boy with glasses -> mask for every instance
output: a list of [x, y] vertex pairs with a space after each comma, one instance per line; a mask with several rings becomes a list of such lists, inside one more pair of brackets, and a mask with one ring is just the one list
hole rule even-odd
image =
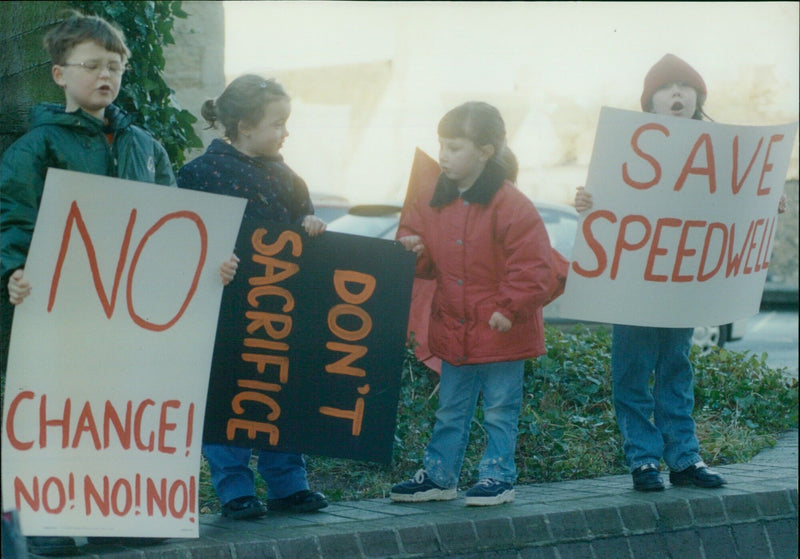
[[0, 356], [0, 371], [5, 372], [12, 306], [22, 302], [30, 290], [23, 271], [42, 194], [47, 169], [51, 167], [151, 183], [175, 186], [175, 179], [166, 151], [148, 132], [132, 124], [132, 117], [114, 105], [130, 54], [122, 32], [101, 18], [73, 12], [45, 36], [44, 45], [52, 58], [52, 78], [64, 91], [65, 105], [42, 103], [31, 109], [31, 129], [7, 149], [0, 163], [0, 285], [2, 305], [2, 352]]
[[[64, 91], [65, 105], [42, 103], [31, 109], [31, 129], [7, 149], [0, 163], [0, 299], [1, 335], [0, 372], [5, 373], [13, 307], [23, 301], [32, 289], [23, 272], [42, 195], [47, 169], [51, 167], [143, 182], [174, 186], [175, 178], [166, 151], [148, 132], [132, 124], [132, 117], [114, 105], [130, 53], [122, 32], [101, 18], [73, 12], [45, 36], [44, 45], [52, 58], [52, 78]], [[76, 552], [75, 540], [65, 537], [28, 537], [30, 552], [42, 555], [62, 555]]]

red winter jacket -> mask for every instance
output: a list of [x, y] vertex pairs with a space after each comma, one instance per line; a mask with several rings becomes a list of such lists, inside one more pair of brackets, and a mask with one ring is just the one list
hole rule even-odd
[[[454, 365], [509, 361], [539, 356], [545, 352], [542, 308], [551, 298], [552, 252], [545, 226], [535, 207], [511, 182], [505, 181], [502, 167], [490, 161], [474, 185], [459, 198], [456, 186], [444, 176], [440, 175], [429, 206], [424, 199], [404, 210], [397, 236], [420, 235], [426, 248], [417, 262], [417, 276], [436, 279], [429, 329], [429, 346], [433, 354]], [[512, 328], [504, 333], [489, 329], [489, 319], [496, 310], [512, 321]]]

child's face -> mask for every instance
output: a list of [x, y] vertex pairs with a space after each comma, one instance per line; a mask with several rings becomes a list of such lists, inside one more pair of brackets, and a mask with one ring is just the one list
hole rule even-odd
[[291, 112], [291, 104], [289, 99], [280, 99], [267, 104], [264, 117], [255, 127], [240, 123], [239, 137], [235, 143], [236, 147], [245, 154], [255, 157], [264, 156], [278, 156], [285, 139], [289, 134], [286, 125]]
[[115, 100], [119, 92], [125, 61], [121, 55], [107, 50], [93, 41], [85, 41], [75, 46], [68, 55], [64, 65], [54, 65], [52, 71], [55, 82], [64, 89], [66, 101], [66, 112], [73, 112], [79, 108], [90, 114], [102, 119], [106, 107]]
[[681, 82], [673, 82], [664, 85], [653, 94], [652, 101], [653, 112], [657, 114], [677, 116], [684, 118], [691, 118], [695, 114], [697, 103], [697, 92], [693, 87]]
[[457, 182], [459, 188], [467, 188], [471, 186], [483, 170], [491, 154], [491, 146], [478, 147], [472, 140], [465, 138], [446, 138], [440, 137], [439, 163], [443, 173], [450, 179]]

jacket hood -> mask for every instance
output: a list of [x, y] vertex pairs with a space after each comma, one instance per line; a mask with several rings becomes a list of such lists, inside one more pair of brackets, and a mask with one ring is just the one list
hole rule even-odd
[[[505, 182], [505, 169], [494, 160], [490, 160], [472, 186], [462, 194], [461, 198], [468, 202], [488, 205], [496, 193]], [[455, 180], [448, 179], [443, 172], [439, 177], [429, 206], [436, 208], [445, 206], [460, 196]]]
[[[104, 128], [105, 123], [80, 109], [70, 113], [66, 112], [64, 105], [52, 103], [41, 103], [32, 108], [30, 114], [31, 128], [47, 125], [57, 125], [75, 129], [85, 129], [93, 133]], [[111, 103], [106, 109], [105, 116], [111, 129], [115, 131], [125, 128], [132, 124], [133, 116]]]

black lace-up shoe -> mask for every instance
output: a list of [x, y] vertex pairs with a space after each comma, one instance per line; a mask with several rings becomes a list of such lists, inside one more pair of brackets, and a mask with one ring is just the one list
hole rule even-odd
[[670, 471], [669, 476], [670, 484], [678, 486], [687, 486], [691, 485], [702, 488], [716, 488], [726, 484], [725, 479], [717, 472], [711, 469], [702, 461], [697, 463], [681, 471]]
[[466, 492], [465, 497], [465, 504], [468, 506], [488, 506], [514, 502], [515, 494], [512, 484], [494, 479], [487, 478], [481, 480]]
[[635, 490], [645, 492], [663, 491], [665, 487], [657, 466], [653, 464], [646, 464], [636, 469], [632, 472], [633, 484]]
[[278, 512], [303, 513], [313, 512], [328, 506], [328, 502], [323, 494], [305, 489], [283, 498], [267, 499], [267, 507], [269, 511]]
[[416, 473], [414, 477], [406, 481], [393, 486], [389, 495], [391, 500], [397, 502], [422, 502], [438, 500], [452, 500], [456, 498], [457, 494], [457, 488], [445, 488], [438, 485], [428, 476], [424, 469], [420, 469]]
[[225, 504], [222, 508], [222, 516], [238, 520], [244, 520], [258, 518], [266, 514], [266, 509], [260, 500], [254, 496], [243, 496], [234, 499]]

